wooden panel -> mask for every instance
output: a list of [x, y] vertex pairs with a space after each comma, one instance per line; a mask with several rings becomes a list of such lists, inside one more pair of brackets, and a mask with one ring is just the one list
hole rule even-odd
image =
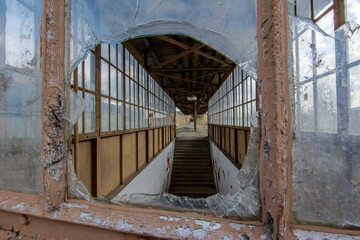
[[165, 132], [164, 137], [165, 137], [164, 141], [165, 145], [167, 145], [169, 141], [169, 136], [168, 135], [169, 131], [169, 127], [165, 127]]
[[92, 165], [93, 159], [93, 145], [91, 140], [89, 141], [79, 142], [79, 159], [76, 160], [79, 161], [79, 166], [81, 166], [78, 170], [77, 175], [78, 179], [82, 181], [87, 189], [91, 193], [94, 191], [93, 186], [93, 163]]
[[172, 140], [176, 137], [175, 136], [176, 131], [175, 126], [172, 126], [171, 136], [171, 140]]
[[149, 130], [148, 133], [148, 152], [149, 150], [148, 155], [149, 159], [147, 160], [150, 160], [154, 155], [154, 150], [153, 152], [154, 147], [153, 144], [154, 144], [153, 140], [153, 136], [154, 132], [153, 130]]
[[250, 131], [246, 131], [246, 154], [247, 152], [250, 138]]
[[238, 152], [238, 159], [239, 163], [243, 164], [246, 153], [246, 134], [244, 130], [236, 130], [237, 134]]
[[213, 127], [214, 126], [210, 125], [208, 127], [208, 132], [209, 138], [213, 140], [214, 139], [213, 136]]
[[113, 191], [116, 187], [120, 185], [120, 147], [119, 149], [120, 143], [120, 136], [113, 137], [103, 138], [100, 140], [100, 170], [99, 168], [100, 178], [100, 191], [97, 195], [106, 195]]
[[230, 129], [226, 127], [225, 128], [225, 146], [224, 148], [226, 152], [230, 154]]
[[132, 133], [130, 134], [126, 134], [122, 136], [122, 147], [123, 151], [122, 156], [122, 182], [126, 181], [129, 176], [136, 172], [136, 133]]
[[235, 145], [236, 144], [235, 137], [235, 129], [230, 129], [230, 154], [235, 160], [236, 155], [235, 150], [236, 150]]
[[224, 149], [225, 149], [225, 128], [223, 127], [221, 127], [221, 148]]
[[141, 168], [146, 162], [146, 132], [143, 131], [138, 133], [138, 168]]
[[154, 132], [154, 155], [156, 155], [158, 153], [159, 149], [159, 133], [158, 129], [155, 129]]
[[158, 134], [159, 138], [159, 150], [160, 152], [163, 148], [163, 128], [159, 128], [159, 136]]

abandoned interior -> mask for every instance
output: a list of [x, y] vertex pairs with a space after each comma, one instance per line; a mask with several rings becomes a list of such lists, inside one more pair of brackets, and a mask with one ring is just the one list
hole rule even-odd
[[[360, 24], [360, 0], [230, 0], [226, 1], [144, 0], [133, 1], [69, 0], [5, 0], [0, 2], [0, 239], [219, 239], [360, 239]], [[193, 134], [177, 134], [176, 111], [193, 116]], [[207, 115], [207, 136], [196, 134], [198, 115]]]

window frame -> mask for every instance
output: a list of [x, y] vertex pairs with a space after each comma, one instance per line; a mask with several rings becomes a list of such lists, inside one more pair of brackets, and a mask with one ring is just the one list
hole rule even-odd
[[[45, 160], [57, 150], [50, 146], [57, 146], [60, 140], [66, 138], [64, 129], [58, 135], [52, 127], [54, 122], [49, 105], [59, 106], [53, 97], [60, 93], [64, 95], [64, 83], [65, 75], [63, 67], [53, 68], [51, 66], [64, 66], [65, 51], [67, 44], [64, 40], [65, 32], [64, 16], [70, 17], [64, 14], [71, 9], [61, 1], [44, 0], [44, 10], [51, 19], [43, 18], [42, 43], [43, 94], [43, 133], [44, 183], [46, 187], [42, 195], [19, 193], [4, 191], [0, 191], [0, 210], [25, 215], [39, 216], [50, 221], [61, 221], [75, 223], [133, 234], [172, 238], [179, 238], [178, 227], [182, 222], [185, 227], [198, 226], [215, 238], [230, 234], [238, 236], [239, 235], [253, 233], [252, 237], [264, 237], [267, 232], [285, 237], [292, 236], [290, 232], [297, 229], [354, 235], [360, 235], [360, 231], [310, 226], [299, 226], [289, 224], [290, 216], [289, 208], [282, 203], [271, 203], [271, 198], [276, 194], [276, 198], [287, 198], [284, 193], [270, 192], [271, 188], [266, 185], [265, 177], [271, 169], [264, 169], [270, 163], [276, 163], [274, 159], [283, 159], [277, 155], [273, 158], [267, 159], [269, 163], [264, 162], [264, 156], [260, 158], [260, 188], [262, 197], [268, 199], [267, 204], [263, 204], [263, 222], [239, 221], [202, 216], [196, 214], [118, 206], [101, 203], [94, 203], [83, 200], [71, 200], [66, 197], [66, 149], [59, 149], [59, 162], [63, 164], [55, 173], [46, 168]], [[287, 16], [283, 11], [287, 11], [287, 0], [282, 0], [270, 6], [260, 0], [258, 4], [258, 31], [259, 33], [264, 19], [275, 12], [276, 16], [274, 20], [280, 27], [273, 30], [269, 37], [270, 41], [276, 41], [283, 37], [284, 41], [283, 45], [286, 49], [287, 37], [287, 28], [279, 23], [286, 22]], [[279, 90], [276, 84], [283, 83], [288, 90], [288, 75], [281, 76], [277, 71], [287, 69], [287, 61], [276, 66], [274, 72], [269, 72], [269, 76], [263, 80], [274, 77], [274, 83], [266, 83], [260, 87], [260, 91], [267, 88]], [[267, 56], [272, 56], [277, 59], [285, 57], [287, 52], [263, 51], [264, 43], [269, 40], [264, 38], [258, 38], [259, 48], [259, 66], [266, 68], [271, 60], [260, 57]], [[220, 223], [220, 227], [211, 231], [203, 225], [198, 225], [199, 221], [209, 222], [214, 225]], [[291, 186], [284, 184], [283, 180], [273, 182], [274, 187], [284, 187], [291, 192]], [[269, 119], [261, 116], [262, 127], [268, 127]], [[267, 211], [271, 211], [273, 215], [273, 221], [267, 217]], [[289, 102], [288, 93], [277, 93], [282, 95]], [[263, 6], [270, 8], [268, 12], [261, 12]], [[51, 34], [55, 34], [60, 41], [54, 41]], [[274, 109], [265, 104], [263, 110]], [[147, 219], [145, 224], [135, 219]], [[279, 173], [285, 168], [281, 167], [280, 171], [275, 168], [275, 173]], [[59, 178], [54, 179], [54, 174], [60, 173]], [[282, 145], [275, 142], [274, 149]], [[279, 139], [291, 139], [288, 135]], [[264, 155], [264, 149], [262, 145], [260, 153]], [[261, 102], [266, 103], [267, 98], [263, 98]], [[285, 182], [292, 176], [288, 174]], [[280, 114], [280, 120], [286, 118]], [[285, 130], [290, 134], [290, 127]], [[266, 140], [263, 135], [261, 140]], [[167, 227], [165, 232], [163, 227]]]

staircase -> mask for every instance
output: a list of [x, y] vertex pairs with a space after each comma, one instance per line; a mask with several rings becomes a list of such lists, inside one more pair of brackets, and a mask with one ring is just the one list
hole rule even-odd
[[209, 142], [208, 138], [176, 138], [175, 145], [175, 152], [169, 193], [179, 196], [186, 196], [192, 198], [205, 198], [214, 194], [216, 194], [216, 189], [213, 174], [211, 159]]

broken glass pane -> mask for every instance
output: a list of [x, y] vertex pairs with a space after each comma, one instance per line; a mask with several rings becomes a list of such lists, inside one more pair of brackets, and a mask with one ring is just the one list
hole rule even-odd
[[40, 36], [42, 12], [42, 1], [36, 1], [30, 4], [23, 1], [7, 0], [0, 3], [0, 104], [0, 189], [24, 192], [39, 193], [43, 192], [42, 147], [42, 102], [41, 98], [42, 90], [42, 77], [40, 67]]
[[[360, 145], [359, 135], [360, 121], [357, 101], [357, 97], [360, 93], [358, 86], [358, 69], [360, 57], [357, 45], [360, 41], [360, 33], [356, 23], [349, 22], [334, 32], [325, 32], [329, 35], [334, 35], [335, 39], [326, 35], [306, 20], [298, 17], [289, 16], [291, 21], [290, 28], [290, 35], [292, 42], [292, 65], [294, 76], [290, 77], [294, 94], [293, 98], [295, 102], [293, 110], [293, 129], [294, 133], [293, 148], [292, 176], [293, 182], [294, 220], [304, 223], [314, 223], [331, 226], [338, 226], [351, 228], [360, 226], [360, 180], [359, 176], [360, 164], [358, 160]], [[308, 68], [306, 79], [303, 72], [297, 69]], [[321, 24], [324, 31], [332, 31], [331, 28]], [[306, 32], [311, 33], [312, 37], [304, 38]], [[312, 62], [316, 64], [307, 64]]]
[[[205, 43], [214, 48], [239, 64], [251, 75], [256, 76], [257, 56], [256, 27], [257, 29], [256, 1], [234, 0], [223, 2], [214, 0], [208, 1], [180, 1], [174, 0], [164, 1], [160, 0], [122, 1], [108, 1], [96, 0], [92, 1], [78, 0], [72, 0], [71, 31], [71, 63], [74, 67], [84, 56], [87, 51], [100, 42], [119, 42], [135, 37], [160, 34], [181, 34], [193, 37]], [[105, 57], [108, 57], [108, 51]]]

